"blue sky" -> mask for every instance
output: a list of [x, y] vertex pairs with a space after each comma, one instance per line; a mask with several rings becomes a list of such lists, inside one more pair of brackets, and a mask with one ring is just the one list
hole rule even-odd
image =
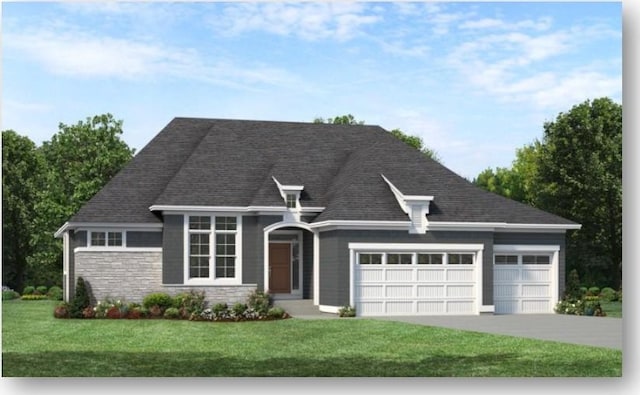
[[622, 2], [577, 3], [507, 2], [417, 2], [235, 3], [207, 2], [185, 3], [150, 2], [141, 4], [106, 2], [80, 3], [2, 3], [2, 130], [13, 129], [40, 144], [57, 132], [59, 122], [70, 124], [107, 111], [124, 121], [124, 140], [138, 151], [175, 116], [301, 121], [350, 113], [360, 120], [422, 137], [426, 145], [436, 150], [446, 166], [470, 180], [486, 167], [509, 166], [518, 148], [542, 137], [543, 124], [585, 100], [605, 96], [622, 103]]

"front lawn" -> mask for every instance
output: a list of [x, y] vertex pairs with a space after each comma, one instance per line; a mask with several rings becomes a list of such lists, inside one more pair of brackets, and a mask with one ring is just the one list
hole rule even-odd
[[607, 302], [601, 301], [601, 306], [607, 317], [611, 317], [622, 318], [622, 302], [616, 301], [611, 302]]
[[76, 320], [54, 319], [52, 313], [55, 301], [3, 301], [3, 377], [46, 376], [135, 377], [204, 377], [223, 376], [228, 377], [355, 376], [376, 377], [407, 376], [433, 377], [486, 376], [520, 377], [529, 376], [622, 376], [622, 352], [616, 350], [461, 331], [395, 322], [360, 319], [311, 320], [291, 319], [274, 321], [228, 323], [158, 320]]

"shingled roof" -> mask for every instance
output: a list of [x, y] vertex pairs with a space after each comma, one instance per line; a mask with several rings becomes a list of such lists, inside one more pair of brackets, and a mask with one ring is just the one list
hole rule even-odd
[[159, 214], [150, 211], [150, 206], [222, 206], [235, 207], [264, 206], [285, 207], [273, 177], [283, 184], [305, 186], [300, 201], [301, 207], [325, 207], [314, 221], [353, 220], [407, 221], [408, 217], [402, 210], [382, 174], [405, 195], [433, 195], [428, 222], [465, 222], [574, 225], [571, 221], [483, 190], [399, 140], [379, 126], [212, 119], [175, 118], [133, 158], [131, 162], [72, 217], [70, 223], [162, 223]]

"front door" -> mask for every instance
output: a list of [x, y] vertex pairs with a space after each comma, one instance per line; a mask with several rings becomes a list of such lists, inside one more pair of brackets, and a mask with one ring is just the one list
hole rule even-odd
[[291, 293], [291, 243], [269, 243], [269, 289], [270, 293]]

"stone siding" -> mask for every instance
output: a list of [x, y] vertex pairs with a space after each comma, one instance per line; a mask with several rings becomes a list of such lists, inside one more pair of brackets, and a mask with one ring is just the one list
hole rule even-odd
[[79, 276], [83, 278], [90, 288], [93, 298], [92, 303], [110, 298], [123, 300], [129, 302], [142, 302], [143, 298], [150, 293], [157, 292], [164, 292], [173, 296], [180, 293], [192, 290], [204, 291], [206, 299], [210, 305], [221, 302], [232, 303], [245, 302], [248, 295], [256, 289], [256, 285], [221, 286], [202, 286], [162, 285], [162, 252], [145, 252], [115, 251], [103, 252], [77, 251], [75, 255], [75, 272], [74, 285]]

